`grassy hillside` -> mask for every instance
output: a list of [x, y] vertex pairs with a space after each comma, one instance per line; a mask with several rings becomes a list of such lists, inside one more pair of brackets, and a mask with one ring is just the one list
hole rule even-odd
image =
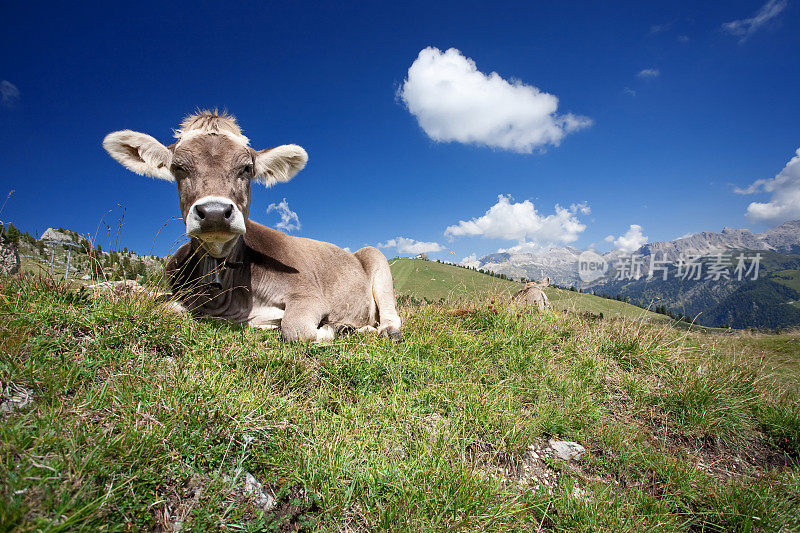
[[706, 349], [713, 350], [721, 342], [735, 349], [741, 356], [762, 362], [768, 370], [775, 373], [778, 378], [785, 379], [790, 385], [797, 382], [800, 377], [800, 329], [792, 332], [777, 334], [768, 334], [746, 331], [738, 332], [732, 337], [721, 337], [713, 335], [697, 337], [703, 340]]
[[608, 299], [593, 295], [553, 288], [549, 288], [545, 291], [553, 309], [568, 310], [575, 312], [589, 312], [595, 314], [602, 313], [605, 318], [616, 318], [643, 319], [656, 322], [670, 322], [670, 319], [663, 315], [652, 312], [624, 302]]
[[479, 294], [484, 295], [489, 293], [510, 295], [519, 290], [520, 284], [456, 266], [419, 259], [397, 258], [390, 261], [396, 291], [401, 295], [409, 295], [420, 299], [427, 298], [433, 301], [446, 300], [455, 300], [472, 297]]
[[[406, 341], [399, 345], [370, 336], [343, 337], [328, 345], [286, 344], [276, 333], [172, 316], [149, 300], [92, 299], [51, 282], [0, 278], [0, 376], [3, 412], [13, 394], [32, 393], [33, 403], [0, 415], [0, 531], [186, 530], [455, 531], [792, 531], [800, 529], [800, 401], [796, 371], [777, 376], [757, 359], [743, 356], [736, 336], [705, 336], [632, 320], [592, 321], [561, 312], [517, 313], [484, 309], [463, 317], [446, 316], [441, 306], [401, 306]], [[572, 440], [587, 448], [582, 458], [563, 462], [547, 453], [548, 439]], [[242, 488], [247, 472], [275, 501], [264, 510], [264, 493]]]
[[[772, 278], [775, 282], [780, 283], [790, 288], [799, 293], [800, 293], [800, 270], [783, 270], [772, 273]], [[791, 305], [800, 308], [800, 299], [791, 302]]]
[[[455, 304], [460, 300], [488, 297], [508, 298], [523, 287], [521, 283], [497, 278], [476, 271], [450, 265], [418, 259], [399, 258], [390, 261], [395, 287], [399, 295], [409, 295], [421, 299], [427, 298], [432, 301], [446, 300]], [[549, 287], [546, 293], [554, 309], [597, 314], [602, 313], [604, 317], [642, 318], [661, 322], [668, 321], [666, 317], [620, 301], [607, 299], [592, 295]]]

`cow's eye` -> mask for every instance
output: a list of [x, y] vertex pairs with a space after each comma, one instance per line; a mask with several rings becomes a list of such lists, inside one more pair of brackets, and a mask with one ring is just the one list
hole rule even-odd
[[249, 179], [252, 173], [253, 168], [252, 165], [246, 165], [242, 167], [241, 167], [239, 171], [239, 175], [240, 177], [245, 179]]
[[171, 168], [172, 173], [177, 177], [184, 177], [188, 174], [188, 170], [185, 166], [178, 164], [173, 164]]

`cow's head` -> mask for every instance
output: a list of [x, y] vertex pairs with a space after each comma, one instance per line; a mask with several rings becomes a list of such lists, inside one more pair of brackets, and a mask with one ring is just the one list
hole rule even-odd
[[229, 253], [238, 236], [245, 234], [250, 205], [250, 183], [254, 180], [269, 186], [275, 183], [288, 181], [305, 167], [307, 155], [304, 149], [296, 145], [285, 145], [259, 151], [253, 150], [232, 116], [204, 111], [186, 118], [176, 132], [177, 142], [167, 147], [148, 135], [128, 130], [117, 131], [106, 136], [102, 144], [110, 155], [128, 169], [138, 174], [177, 182], [180, 206], [188, 236], [197, 239], [212, 256], [220, 258]]
[[525, 288], [537, 287], [538, 288], [543, 289], [549, 287], [550, 283], [550, 279], [549, 277], [545, 277], [543, 281], [537, 282], [530, 282], [526, 283]]

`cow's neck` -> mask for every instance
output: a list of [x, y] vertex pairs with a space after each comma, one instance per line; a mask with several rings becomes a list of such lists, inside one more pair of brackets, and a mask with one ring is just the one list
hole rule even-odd
[[201, 286], [206, 286], [212, 288], [221, 289], [225, 286], [223, 274], [224, 270], [228, 268], [236, 268], [242, 265], [244, 242], [242, 236], [238, 236], [224, 244], [226, 249], [224, 255], [213, 254], [209, 253], [208, 247], [208, 243], [202, 243], [195, 239], [192, 240], [192, 245], [199, 258], [200, 268]]
[[192, 239], [194, 249], [198, 248], [207, 255], [219, 260], [224, 260], [232, 254], [242, 240], [241, 235], [224, 242], [202, 241], [198, 239]]

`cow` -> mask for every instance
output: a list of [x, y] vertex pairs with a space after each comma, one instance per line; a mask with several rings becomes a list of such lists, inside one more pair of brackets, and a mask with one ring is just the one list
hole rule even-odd
[[533, 306], [543, 310], [550, 307], [549, 301], [543, 289], [549, 286], [550, 282], [549, 276], [539, 283], [532, 282], [526, 283], [525, 287], [512, 296], [512, 301], [515, 301], [525, 305]]
[[103, 145], [111, 157], [135, 173], [177, 183], [180, 208], [189, 242], [180, 247], [167, 263], [166, 272], [170, 286], [177, 299], [174, 305], [180, 311], [266, 329], [279, 328], [283, 338], [289, 341], [329, 341], [343, 331], [372, 331], [396, 341], [402, 340], [390, 267], [384, 255], [374, 247], [366, 247], [352, 253], [326, 242], [291, 236], [249, 219], [252, 181], [268, 186], [288, 181], [306, 166], [308, 157], [304, 148], [292, 144], [254, 151], [233, 116], [215, 111], [199, 111], [184, 119], [175, 134], [176, 142], [166, 147], [147, 134], [126, 130], [112, 132], [104, 138]]

